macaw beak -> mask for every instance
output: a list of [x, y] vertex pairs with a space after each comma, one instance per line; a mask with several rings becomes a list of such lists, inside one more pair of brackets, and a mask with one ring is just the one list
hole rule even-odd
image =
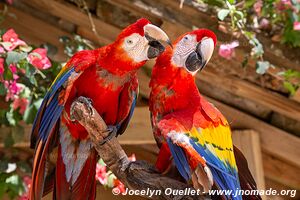
[[214, 41], [210, 38], [203, 38], [197, 45], [195, 51], [192, 51], [188, 56], [185, 63], [187, 70], [193, 73], [197, 72], [199, 69], [200, 71], [203, 69], [210, 59], [213, 53], [214, 47]]
[[149, 46], [148, 50], [147, 55], [149, 59], [154, 58], [160, 55], [165, 49], [161, 42], [165, 42], [166, 43], [172, 47], [171, 41], [170, 40], [166, 33], [163, 30], [156, 26], [152, 24], [148, 24], [144, 26], [145, 39], [146, 38], [149, 42]]

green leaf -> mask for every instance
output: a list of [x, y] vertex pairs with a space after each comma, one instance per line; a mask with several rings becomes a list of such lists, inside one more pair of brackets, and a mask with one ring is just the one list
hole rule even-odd
[[41, 71], [37, 69], [36, 70], [36, 74], [39, 74], [44, 80], [46, 78], [45, 74]]
[[256, 1], [257, 0], [248, 0], [246, 1], [245, 2], [245, 7], [248, 8], [253, 6]]
[[111, 173], [109, 176], [108, 174], [107, 185], [110, 189], [111, 188], [114, 186], [114, 181], [116, 178], [116, 176], [115, 175]]
[[33, 52], [29, 55], [31, 55], [37, 57], [37, 58], [42, 59], [41, 55], [39, 53]]
[[291, 83], [287, 81], [286, 80], [283, 84], [284, 88], [288, 90], [291, 95], [294, 95], [296, 92], [296, 87]]
[[32, 104], [37, 108], [38, 109], [39, 109], [42, 103], [43, 99], [41, 98], [37, 100]]
[[7, 184], [4, 182], [0, 182], [0, 198], [1, 200], [4, 194], [7, 190]]
[[4, 96], [5, 95], [7, 90], [6, 89], [4, 85], [5, 84], [0, 84], [0, 96]]
[[6, 114], [6, 116], [8, 121], [10, 125], [15, 126], [16, 124], [16, 120], [14, 118], [14, 114], [12, 108], [9, 113], [8, 111]]
[[21, 51], [29, 53], [27, 52], [29, 52], [33, 49], [32, 48], [31, 46], [21, 46], [19, 47]]
[[31, 106], [28, 106], [24, 113], [23, 118], [24, 121], [28, 124], [34, 123], [33, 122], [35, 118], [35, 116], [37, 112], [37, 110], [34, 105], [29, 105]]
[[241, 20], [242, 18], [243, 20], [244, 16], [243, 12], [239, 11], [235, 11], [235, 15], [239, 16]]
[[223, 21], [228, 15], [230, 12], [230, 10], [226, 9], [222, 9], [218, 12], [217, 16], [218, 15], [219, 20]]
[[8, 187], [8, 188], [10, 191], [10, 196], [14, 198], [16, 196], [21, 195], [24, 190], [24, 186], [20, 176], [16, 174], [13, 175], [8, 178], [7, 178], [5, 182], [7, 183]]
[[37, 100], [29, 106], [27, 108], [24, 113], [23, 118], [24, 121], [28, 124], [32, 124], [34, 120], [38, 110], [41, 105], [41, 104], [43, 100], [42, 98], [41, 98]]
[[261, 75], [265, 74], [265, 73], [268, 69], [270, 67], [270, 63], [267, 61], [258, 61], [256, 64], [256, 73], [261, 74]]
[[12, 44], [11, 42], [1, 42], [0, 44], [6, 49], [10, 47]]
[[7, 53], [7, 56], [6, 61], [7, 65], [8, 65], [12, 63], [17, 63], [22, 60], [26, 58], [27, 57], [27, 53], [21, 53], [13, 51], [11, 51]]

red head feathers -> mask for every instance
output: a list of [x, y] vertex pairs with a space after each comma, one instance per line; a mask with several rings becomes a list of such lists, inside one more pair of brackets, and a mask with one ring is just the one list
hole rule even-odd
[[106, 69], [112, 73], [120, 75], [126, 74], [127, 72], [134, 71], [144, 65], [147, 60], [154, 58], [161, 54], [165, 50], [164, 46], [159, 41], [169, 41], [169, 39], [165, 32], [163, 32], [160, 28], [156, 26], [151, 24], [147, 19], [143, 18], [125, 28], [119, 35], [114, 43], [103, 48], [99, 49], [102, 59], [99, 59], [99, 65]]
[[210, 59], [217, 41], [216, 35], [211, 31], [207, 29], [199, 29], [184, 34], [177, 38], [173, 44], [174, 48], [167, 48], [165, 52], [160, 55], [157, 59], [156, 65], [153, 70], [151, 85], [158, 83], [162, 84], [165, 83], [172, 82], [174, 78], [180, 76], [185, 80], [189, 79], [193, 80], [193, 76], [197, 73], [196, 72], [203, 69]]
[[141, 35], [142, 36], [144, 36], [145, 32], [144, 34], [144, 26], [151, 23], [150, 21], [145, 18], [142, 18], [138, 20], [134, 23], [130, 25], [124, 29], [122, 31], [118, 36], [117, 40], [124, 38], [134, 33], [137, 33]]

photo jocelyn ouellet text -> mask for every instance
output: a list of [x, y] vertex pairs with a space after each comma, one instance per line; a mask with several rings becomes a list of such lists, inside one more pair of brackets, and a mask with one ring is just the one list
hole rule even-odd
[[[133, 190], [126, 188], [125, 192], [121, 193], [116, 187], [112, 192], [114, 195], [118, 195], [141, 196], [146, 196], [150, 198], [154, 196], [167, 195], [172, 195], [174, 196], [179, 195], [192, 196], [199, 195], [203, 195], [204, 193], [198, 189], [199, 190], [197, 190], [190, 188], [186, 188], [181, 190], [169, 188], [163, 191], [161, 190], [154, 190], [149, 188], [142, 190]], [[271, 189], [263, 190], [236, 190], [233, 195], [235, 197], [239, 195], [243, 195], [247, 196], [251, 195], [270, 196], [278, 195], [283, 196], [295, 197], [296, 195], [296, 190], [282, 190], [278, 191], [274, 189], [270, 188]], [[210, 190], [207, 195], [230, 195], [234, 192], [231, 190]]]

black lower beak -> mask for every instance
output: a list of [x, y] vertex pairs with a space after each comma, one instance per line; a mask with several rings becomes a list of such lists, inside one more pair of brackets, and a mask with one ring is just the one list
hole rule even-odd
[[151, 40], [153, 41], [149, 41], [149, 46], [147, 54], [147, 57], [150, 59], [155, 58], [161, 54], [165, 49], [165, 47], [159, 42], [155, 40]]
[[199, 48], [197, 46], [196, 50], [189, 54], [186, 60], [185, 65], [187, 69], [191, 72], [194, 72], [200, 69], [201, 70], [203, 69], [206, 64], [206, 62], [203, 58], [200, 51], [199, 52]]

